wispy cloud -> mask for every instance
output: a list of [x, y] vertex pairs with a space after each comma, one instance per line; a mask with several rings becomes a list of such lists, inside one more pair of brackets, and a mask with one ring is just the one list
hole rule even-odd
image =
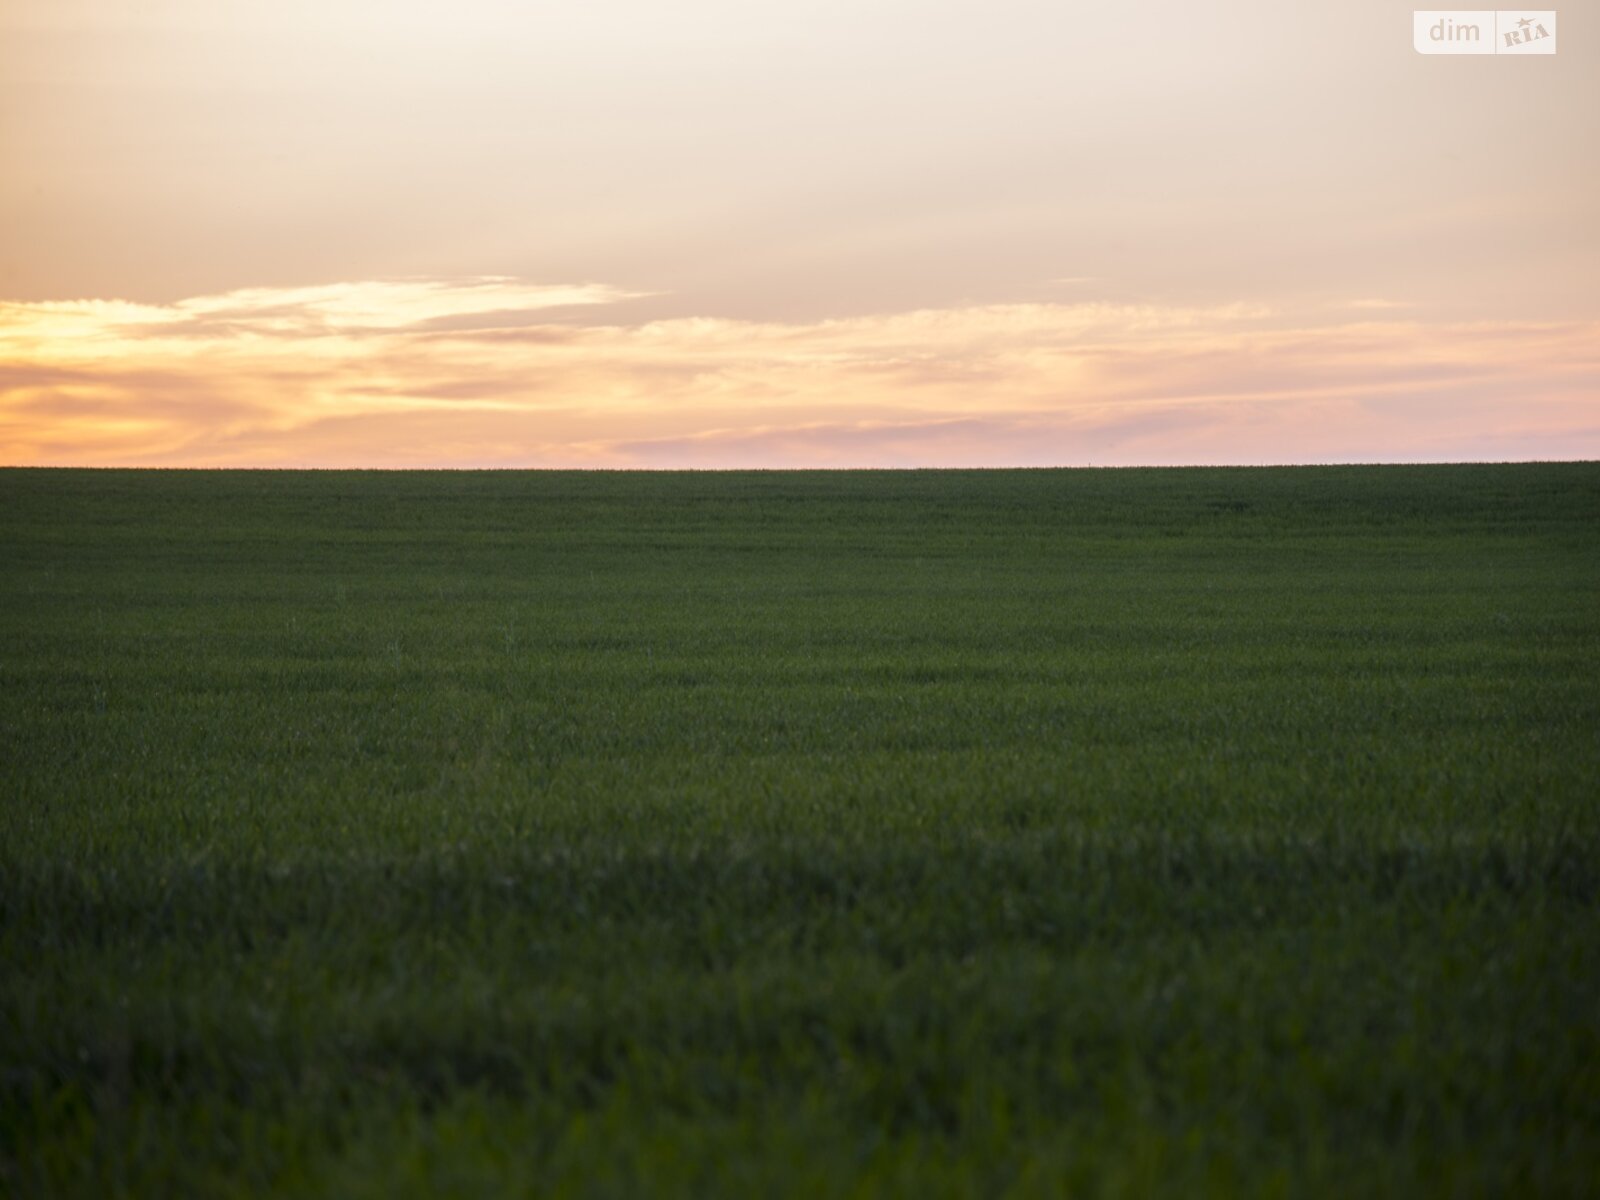
[[1428, 323], [1383, 301], [1348, 301], [1353, 316], [1297, 315], [1248, 304], [1202, 307], [1097, 303], [986, 305], [809, 322], [754, 322], [705, 317], [626, 323], [607, 319], [607, 305], [638, 294], [598, 284], [553, 286], [500, 277], [363, 282], [288, 289], [248, 289], [161, 305], [105, 300], [0, 305], [0, 461], [12, 463], [378, 466], [820, 466], [1322, 461], [1341, 459], [1600, 456], [1593, 414], [1600, 387], [1600, 321]]

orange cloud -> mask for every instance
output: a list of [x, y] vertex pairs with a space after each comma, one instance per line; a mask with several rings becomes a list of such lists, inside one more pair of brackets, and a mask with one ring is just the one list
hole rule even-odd
[[688, 317], [631, 324], [604, 323], [605, 305], [634, 295], [604, 285], [544, 286], [498, 277], [353, 283], [290, 289], [250, 289], [158, 306], [111, 300], [0, 304], [0, 461], [15, 464], [238, 466], [936, 466], [1600, 457], [1600, 321], [1434, 323], [1368, 298], [1301, 317], [1246, 304], [1200, 307], [1095, 303], [988, 305], [791, 324]]

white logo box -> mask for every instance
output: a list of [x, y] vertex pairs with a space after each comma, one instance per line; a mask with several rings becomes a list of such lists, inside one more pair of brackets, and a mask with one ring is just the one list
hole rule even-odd
[[1414, 48], [1421, 54], [1556, 54], [1556, 10], [1416, 10], [1413, 14]]

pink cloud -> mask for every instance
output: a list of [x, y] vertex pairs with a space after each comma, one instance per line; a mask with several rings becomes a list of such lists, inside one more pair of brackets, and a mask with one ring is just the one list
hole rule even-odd
[[606, 324], [607, 304], [629, 294], [595, 285], [552, 287], [496, 278], [247, 290], [160, 306], [114, 301], [0, 305], [0, 460], [12, 463], [316, 466], [936, 466], [1600, 457], [1594, 414], [1600, 393], [1600, 321], [1438, 323], [1355, 300], [1355, 320], [1327, 307], [1301, 315], [1242, 304], [1208, 307], [1096, 304], [989, 305], [811, 322], [744, 322], [707, 317]]

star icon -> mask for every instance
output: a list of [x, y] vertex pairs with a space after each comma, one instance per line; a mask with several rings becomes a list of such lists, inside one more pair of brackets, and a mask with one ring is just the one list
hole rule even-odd
[[1525, 29], [1534, 23], [1532, 19], [1524, 17], [1518, 21], [1519, 28]]

